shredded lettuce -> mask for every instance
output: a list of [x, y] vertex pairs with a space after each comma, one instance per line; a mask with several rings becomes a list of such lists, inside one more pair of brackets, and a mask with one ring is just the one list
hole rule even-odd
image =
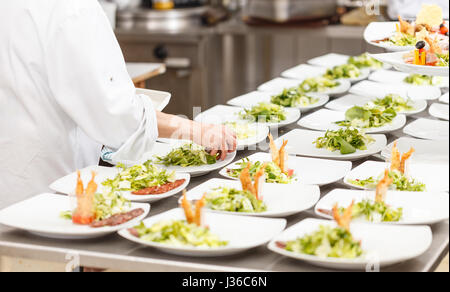
[[283, 92], [278, 95], [276, 95], [271, 98], [271, 103], [286, 107], [306, 107], [317, 103], [320, 99], [309, 96], [302, 92], [297, 89], [299, 88], [291, 88], [287, 89], [284, 89]]
[[358, 150], [366, 150], [368, 145], [375, 141], [372, 137], [361, 132], [355, 128], [348, 128], [344, 129], [340, 129], [335, 131], [328, 130], [323, 137], [320, 137], [312, 143], [316, 145], [317, 148], [324, 148], [330, 151], [340, 151], [341, 154], [349, 154], [354, 153]]
[[[266, 181], [267, 183], [290, 184], [295, 179], [282, 172], [279, 166], [272, 162], [268, 162], [266, 168], [265, 167]], [[253, 180], [255, 174], [259, 171], [264, 163], [259, 161], [255, 162], [250, 162], [248, 158], [247, 158], [236, 164], [236, 165], [240, 167], [233, 169], [227, 169], [227, 174], [234, 178], [239, 178], [242, 171], [247, 167], [248, 163], [251, 163], [250, 170], [250, 175]]]
[[327, 78], [320, 76], [322, 77], [316, 77], [305, 79], [299, 86], [299, 90], [306, 93], [311, 92], [324, 92], [331, 88], [339, 87], [340, 83], [336, 80], [331, 80]]
[[383, 67], [383, 63], [371, 57], [370, 57], [368, 53], [365, 53], [359, 56], [351, 57], [350, 57], [348, 61], [348, 64], [352, 64], [361, 69], [361, 68], [365, 68], [378, 69]]
[[231, 128], [236, 134], [237, 139], [240, 140], [244, 140], [249, 139], [256, 136], [257, 134], [257, 130], [250, 124], [246, 122], [226, 122], [225, 125]]
[[[414, 179], [408, 177], [397, 170], [389, 171], [389, 177], [393, 179], [393, 183], [391, 184], [390, 188], [394, 190], [401, 191], [422, 192], [426, 191], [426, 186], [425, 184]], [[382, 179], [383, 175], [380, 175], [378, 178], [370, 177], [362, 180], [358, 179], [353, 180], [349, 180], [349, 184], [350, 183], [356, 186], [362, 187], [368, 189], [375, 189], [379, 181]]]
[[222, 187], [216, 189], [211, 192], [207, 193], [205, 199], [206, 203], [206, 207], [212, 210], [230, 212], [253, 213], [261, 213], [267, 211], [267, 207], [265, 203], [257, 199], [254, 194], [247, 191], [239, 190], [231, 188], [226, 188]]
[[207, 165], [215, 164], [217, 161], [217, 157], [213, 156], [206, 152], [205, 148], [199, 145], [192, 143], [188, 143], [174, 149], [165, 156], [161, 157], [156, 157], [156, 161], [158, 164], [162, 164], [166, 166], [176, 166], [187, 167]]
[[[370, 222], [378, 223], [385, 222], [398, 222], [402, 219], [403, 213], [403, 209], [401, 208], [394, 209], [389, 206], [383, 202], [375, 202], [371, 200], [364, 200], [354, 205], [353, 210], [353, 218], [355, 219], [362, 218]], [[345, 208], [340, 208], [340, 212], [343, 213], [345, 210]]]
[[352, 64], [346, 64], [342, 65], [336, 66], [334, 68], [330, 69], [328, 69], [324, 76], [324, 77], [332, 80], [341, 79], [357, 78], [357, 77], [361, 76], [361, 72], [359, 68], [356, 66]]
[[347, 120], [336, 122], [337, 125], [345, 127], [366, 128], [376, 128], [384, 126], [391, 123], [397, 115], [397, 112], [392, 108], [387, 108], [376, 106], [365, 105], [364, 107], [355, 106], [346, 111], [345, 116]]
[[240, 118], [253, 122], [274, 123], [278, 123], [287, 120], [287, 114], [285, 110], [282, 106], [270, 103], [265, 103], [263, 102], [256, 105], [249, 109], [245, 109], [239, 114]]

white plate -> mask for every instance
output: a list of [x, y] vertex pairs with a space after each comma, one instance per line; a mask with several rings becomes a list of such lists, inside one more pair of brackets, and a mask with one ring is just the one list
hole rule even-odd
[[375, 142], [369, 145], [367, 150], [358, 150], [352, 154], [343, 155], [338, 151], [333, 152], [326, 149], [317, 148], [313, 143], [318, 138], [324, 136], [325, 132], [321, 132], [298, 129], [295, 129], [276, 140], [276, 144], [282, 144], [283, 139], [289, 141], [287, 148], [288, 153], [300, 156], [304, 156], [338, 160], [344, 160], [353, 161], [379, 153], [387, 144], [387, 140], [385, 135], [371, 135], [375, 140]]
[[[228, 121], [244, 121], [238, 117], [238, 114], [245, 109], [244, 108], [238, 107], [221, 105], [217, 105], [208, 110], [204, 111], [195, 118], [195, 121], [204, 123], [215, 124], [222, 124]], [[287, 119], [279, 123], [261, 123], [272, 129], [286, 126], [294, 123], [300, 118], [301, 114], [299, 110], [295, 108], [285, 108], [287, 115]]]
[[[386, 204], [395, 209], [399, 208], [403, 208], [403, 218], [398, 222], [386, 222], [380, 223], [386, 225], [430, 225], [449, 219], [449, 197], [447, 193], [443, 192], [407, 192], [389, 191], [385, 199]], [[342, 189], [335, 189], [322, 198], [315, 207], [315, 213], [319, 216], [329, 219], [333, 219], [319, 211], [320, 209], [325, 210], [331, 210], [336, 203], [341, 207], [348, 207], [354, 199], [356, 204], [364, 200], [374, 200], [375, 196], [375, 191], [366, 191]], [[364, 222], [371, 223], [361, 218], [352, 222]]]
[[282, 255], [307, 262], [314, 265], [335, 269], [354, 270], [370, 270], [379, 264], [382, 267], [391, 265], [419, 257], [428, 250], [432, 242], [432, 234], [431, 229], [427, 226], [396, 226], [380, 225], [365, 223], [353, 223], [351, 226], [351, 231], [355, 239], [361, 240], [363, 249], [365, 253], [361, 258], [355, 259], [320, 258], [320, 257], [290, 252], [276, 246], [276, 242], [284, 242], [296, 239], [312, 233], [318, 230], [321, 225], [336, 227], [336, 223], [328, 220], [306, 219], [286, 230], [269, 243], [268, 248], [272, 251]]
[[169, 103], [171, 99], [171, 94], [167, 92], [153, 90], [145, 89], [136, 89], [136, 93], [148, 96], [152, 101], [154, 108], [158, 111], [163, 111], [165, 108]]
[[[118, 234], [131, 241], [147, 246], [155, 248], [166, 253], [184, 256], [195, 257], [202, 257], [225, 256], [234, 254], [263, 245], [280, 233], [286, 227], [286, 220], [282, 219], [255, 218], [239, 216], [234, 216], [209, 212], [204, 212], [204, 219], [205, 223], [210, 229], [211, 233], [217, 235], [221, 240], [228, 241], [228, 245], [216, 248], [200, 247], [174, 246], [153, 242], [144, 241], [130, 234], [127, 229], [121, 230]], [[161, 221], [170, 220], [185, 220], [184, 212], [180, 209], [173, 209], [164, 213], [148, 218], [142, 222], [148, 227]]]
[[[279, 92], [286, 88], [297, 87], [302, 83], [302, 80], [298, 80], [282, 78], [277, 78], [265, 83], [258, 87], [258, 91], [273, 92]], [[351, 85], [350, 81], [344, 80], [339, 80], [340, 85], [334, 88], [331, 88], [327, 90], [322, 92], [318, 92], [318, 93], [327, 95], [334, 96], [346, 93], [350, 89]]]
[[[410, 150], [411, 147], [414, 147], [415, 151], [413, 156], [412, 156], [410, 161], [420, 163], [445, 164], [449, 165], [449, 140], [445, 141], [425, 140], [406, 137], [402, 137], [397, 140], [397, 146], [400, 152], [404, 153]], [[390, 161], [393, 144], [392, 142], [382, 150], [381, 155], [388, 161]]]
[[[157, 164], [160, 168], [165, 168], [171, 171], [175, 171], [178, 173], [187, 173], [191, 175], [191, 177], [196, 177], [204, 175], [216, 170], [220, 169], [231, 163], [234, 159], [236, 155], [236, 151], [228, 154], [225, 160], [219, 160], [214, 164], [210, 165], [194, 166], [190, 167], [172, 166], [165, 167], [167, 166]], [[170, 144], [156, 142], [151, 152], [148, 157], [148, 159], [152, 159], [155, 156], [159, 156], [161, 157], [166, 155], [174, 149], [179, 147], [186, 142], [180, 141], [181, 142]]]
[[322, 67], [329, 68], [341, 65], [347, 64], [350, 57], [350, 56], [346, 55], [333, 53], [330, 53], [325, 55], [308, 60], [307, 63], [314, 66], [318, 66]]
[[[427, 191], [449, 191], [449, 169], [448, 165], [442, 164], [431, 164], [419, 163], [411, 161], [407, 170], [408, 176], [419, 182], [424, 183]], [[367, 189], [363, 187], [356, 186], [350, 183], [350, 180], [358, 179], [363, 180], [372, 177], [377, 178], [384, 173], [385, 169], [390, 168], [390, 163], [371, 161], [367, 161], [355, 168], [345, 176], [344, 183], [353, 188], [362, 189]]]
[[[374, 72], [369, 76], [369, 80], [382, 83], [395, 84], [402, 84], [404, 85], [416, 87], [418, 85], [413, 85], [405, 82], [404, 80], [411, 75], [407, 73], [389, 70], [379, 70]], [[443, 77], [434, 77], [440, 79], [440, 83], [436, 85], [432, 85], [434, 86], [439, 87], [448, 87], [449, 85], [448, 79]]]
[[388, 51], [396, 52], [403, 51], [401, 52], [414, 50], [414, 46], [397, 46], [393, 44], [389, 43], [375, 43], [374, 41], [381, 40], [390, 37], [394, 35], [396, 31], [396, 25], [399, 22], [371, 22], [366, 28], [364, 34], [364, 38], [367, 43], [374, 46], [386, 49]]
[[428, 66], [409, 64], [405, 63], [403, 59], [405, 52], [398, 52], [394, 53], [372, 54], [370, 56], [384, 63], [392, 65], [396, 70], [412, 74], [418, 74], [434, 76], [440, 76], [445, 77], [449, 76], [449, 68], [447, 67], [432, 66]]
[[[338, 161], [289, 156], [288, 161], [288, 168], [294, 170], [296, 180], [292, 183], [300, 183], [310, 185], [317, 185], [321, 186], [333, 183], [343, 178], [352, 168], [352, 163], [347, 161]], [[267, 162], [271, 161], [271, 155], [268, 153], [256, 153], [246, 158], [248, 158], [251, 162]], [[227, 169], [233, 169], [240, 167], [236, 165], [242, 161], [238, 161], [221, 170], [220, 175], [230, 179], [236, 180], [235, 178], [231, 177], [227, 174]]]
[[439, 101], [446, 104], [449, 104], [449, 94], [448, 92], [446, 93], [439, 98]]
[[442, 91], [441, 93], [441, 89], [435, 86], [410, 86], [407, 92], [407, 95], [410, 99], [415, 100], [435, 100], [441, 97]]
[[301, 80], [307, 79], [307, 78], [319, 76], [325, 74], [327, 70], [327, 67], [322, 67], [314, 66], [303, 64], [302, 64], [295, 67], [289, 69], [281, 73], [281, 76], [287, 78]]
[[[372, 97], [366, 96], [362, 96], [349, 94], [334, 100], [328, 103], [327, 103], [325, 107], [331, 110], [338, 111], [346, 112], [346, 111], [354, 106], [363, 106], [368, 103], [377, 99]], [[413, 110], [409, 111], [402, 111], [398, 113], [407, 115], [407, 116], [419, 113], [423, 111], [427, 108], [427, 102], [424, 100], [412, 100]]]
[[431, 140], [442, 140], [449, 141], [449, 122], [447, 121], [432, 120], [428, 119], [420, 118], [407, 125], [402, 131], [406, 134], [417, 138]]
[[[343, 128], [335, 123], [336, 122], [345, 120], [345, 112], [341, 112], [324, 109], [321, 109], [301, 119], [298, 123], [299, 126], [310, 129], [315, 130], [323, 131], [330, 130], [335, 130]], [[406, 123], [406, 117], [403, 115], [398, 115], [391, 123], [381, 127], [376, 128], [372, 128], [362, 129], [367, 133], [387, 133], [395, 131], [403, 127]]]
[[[175, 195], [180, 192], [188, 186], [190, 181], [190, 175], [185, 173], [176, 173], [176, 180], [185, 179], [185, 183], [177, 188], [164, 194], [158, 195], [134, 195], [129, 191], [119, 192], [123, 197], [131, 201], [138, 202], [145, 202], [152, 203], [169, 197]], [[110, 190], [101, 183], [108, 179], [114, 179], [119, 172], [119, 168], [114, 167], [90, 166], [81, 170], [81, 177], [84, 182], [88, 182], [91, 178], [91, 171], [95, 171], [97, 173], [96, 180], [99, 192]], [[49, 187], [52, 190], [64, 194], [73, 194], [75, 190], [77, 179], [77, 173], [74, 172], [53, 182]]]
[[[302, 212], [309, 209], [315, 205], [320, 198], [320, 191], [319, 187], [315, 185], [293, 184], [286, 185], [278, 184], [270, 184], [264, 183], [261, 191], [261, 195], [264, 201], [267, 205], [267, 211], [260, 213], [242, 213], [234, 212], [210, 211], [216, 213], [223, 213], [235, 215], [257, 217], [285, 217]], [[240, 181], [224, 179], [211, 179], [191, 190], [187, 192], [187, 196], [188, 200], [192, 201], [201, 199], [204, 194], [213, 190], [219, 187], [226, 187], [238, 189], [242, 189]]]
[[429, 113], [430, 115], [440, 119], [447, 120], [448, 122], [449, 118], [449, 105], [447, 104], [435, 103], [431, 105], [429, 109]]
[[150, 204], [132, 203], [130, 210], [140, 208], [144, 209], [145, 213], [137, 218], [119, 226], [111, 227], [92, 228], [88, 226], [84, 226], [73, 224], [71, 220], [65, 220], [60, 217], [60, 213], [71, 210], [71, 205], [70, 198], [66, 196], [51, 194], [42, 194], [34, 197], [11, 206], [0, 211], [0, 224], [27, 231], [34, 234], [45, 237], [59, 239], [87, 239], [101, 237], [135, 225], [139, 221], [146, 217], [150, 210]]
[[[263, 102], [270, 103], [272, 97], [281, 93], [274, 93], [257, 91], [253, 91], [253, 92], [234, 98], [228, 101], [227, 104], [234, 106], [248, 108], [258, 104], [258, 103]], [[307, 112], [313, 109], [321, 107], [329, 101], [329, 96], [321, 94], [314, 93], [310, 93], [306, 95], [319, 99], [319, 101], [315, 103], [308, 106], [300, 106], [296, 107], [303, 113]]]

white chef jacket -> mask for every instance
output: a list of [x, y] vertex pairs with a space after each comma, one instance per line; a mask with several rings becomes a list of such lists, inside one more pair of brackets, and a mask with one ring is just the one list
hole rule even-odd
[[56, 179], [76, 170], [98, 162], [102, 144], [115, 150], [115, 160], [137, 161], [142, 155], [150, 150], [158, 135], [155, 111], [150, 100], [143, 96], [136, 96], [134, 86], [128, 74], [122, 53], [109, 23], [97, 0], [16, 0], [1, 1], [0, 12], [0, 208], [48, 190], [48, 185]]

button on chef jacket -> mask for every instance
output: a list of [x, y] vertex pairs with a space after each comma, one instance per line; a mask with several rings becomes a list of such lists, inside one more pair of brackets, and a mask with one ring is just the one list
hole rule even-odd
[[2, 2], [0, 9], [0, 208], [49, 190], [48, 185], [55, 180], [78, 169], [98, 163], [102, 144], [114, 150], [114, 161], [136, 162], [151, 149], [158, 135], [155, 111], [148, 97], [137, 96], [135, 88], [128, 74], [122, 53], [106, 16], [97, 0], [15, 0]]

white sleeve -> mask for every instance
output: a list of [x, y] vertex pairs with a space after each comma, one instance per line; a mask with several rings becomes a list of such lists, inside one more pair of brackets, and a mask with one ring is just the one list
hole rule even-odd
[[136, 90], [127, 72], [123, 56], [117, 41], [106, 16], [97, 1], [83, 1], [84, 6], [69, 17], [57, 28], [46, 44], [45, 54], [48, 80], [54, 99], [67, 115], [92, 139], [114, 150], [118, 160], [136, 161], [151, 149], [158, 135], [156, 114], [151, 102], [148, 97], [136, 95]]

